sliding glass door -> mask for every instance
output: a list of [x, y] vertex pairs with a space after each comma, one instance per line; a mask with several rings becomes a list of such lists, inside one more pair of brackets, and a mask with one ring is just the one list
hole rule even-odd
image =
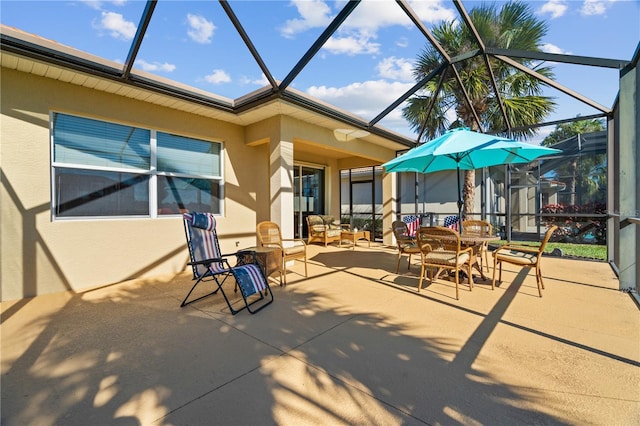
[[294, 170], [294, 229], [295, 238], [306, 238], [308, 233], [306, 217], [311, 214], [325, 214], [325, 173], [324, 168], [311, 166], [295, 165]]

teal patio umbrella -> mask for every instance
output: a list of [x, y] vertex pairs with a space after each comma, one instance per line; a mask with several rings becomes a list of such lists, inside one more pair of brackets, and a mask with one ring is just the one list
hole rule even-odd
[[460, 170], [471, 170], [504, 164], [523, 163], [528, 163], [540, 157], [561, 153], [561, 150], [546, 147], [517, 141], [493, 135], [475, 132], [465, 127], [448, 130], [442, 135], [430, 141], [413, 148], [404, 154], [383, 164], [385, 172], [407, 172], [428, 173], [447, 170], [457, 170], [458, 186], [458, 217], [460, 229], [462, 231], [461, 211], [463, 203], [461, 193]]

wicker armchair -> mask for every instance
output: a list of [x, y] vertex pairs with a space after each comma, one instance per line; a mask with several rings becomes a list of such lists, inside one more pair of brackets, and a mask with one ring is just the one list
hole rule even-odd
[[[462, 228], [464, 234], [484, 236], [492, 236], [492, 226], [489, 222], [482, 220], [464, 220]], [[489, 272], [488, 247], [488, 243], [484, 242], [480, 247], [477, 253], [480, 261], [480, 269], [486, 268], [487, 272]]]
[[264, 221], [257, 224], [256, 231], [258, 242], [262, 247], [275, 247], [279, 249], [282, 255], [281, 277], [284, 277], [284, 283], [286, 286], [287, 262], [292, 260], [299, 259], [303, 260], [305, 267], [305, 272], [304, 276], [307, 277], [307, 262], [306, 243], [301, 239], [283, 239], [279, 225], [273, 222], [268, 221]]
[[396, 274], [398, 273], [400, 261], [403, 254], [408, 254], [408, 269], [410, 269], [411, 261], [411, 254], [420, 254], [420, 248], [417, 246], [415, 238], [410, 236], [407, 224], [401, 220], [397, 220], [392, 223], [392, 229], [398, 248], [398, 258], [396, 270]]
[[499, 276], [498, 281], [501, 282], [502, 264], [504, 262], [525, 267], [531, 268], [535, 267], [536, 271], [536, 277], [539, 296], [542, 297], [542, 289], [544, 289], [540, 265], [543, 252], [554, 231], [559, 227], [552, 225], [546, 232], [542, 242], [536, 246], [517, 244], [512, 243], [503, 245], [494, 251], [494, 267], [492, 285], [495, 286], [495, 269], [499, 267]]
[[307, 243], [318, 242], [323, 243], [325, 247], [332, 242], [340, 242], [341, 236], [341, 232], [344, 230], [350, 230], [350, 225], [337, 223], [336, 222], [333, 216], [327, 215], [308, 215], [306, 219], [308, 227], [308, 238]]
[[[456, 291], [456, 299], [459, 299], [459, 282], [462, 269], [466, 266], [470, 292], [473, 288], [472, 265], [472, 247], [461, 248], [460, 236], [457, 231], [444, 227], [423, 227], [419, 229], [417, 237], [417, 243], [421, 251], [421, 271], [418, 292], [421, 290], [423, 281], [427, 270], [429, 270], [431, 283], [436, 279], [443, 269], [454, 271]], [[432, 272], [436, 270], [435, 276]]]

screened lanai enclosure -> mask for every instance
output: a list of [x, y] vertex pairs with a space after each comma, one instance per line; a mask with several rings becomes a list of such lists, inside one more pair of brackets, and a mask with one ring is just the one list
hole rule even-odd
[[[502, 239], [536, 241], [551, 224], [559, 225], [559, 230], [554, 239], [562, 242], [606, 245], [607, 159], [607, 140], [605, 131], [574, 135], [551, 146], [563, 150], [561, 154], [527, 163], [492, 167], [476, 171], [476, 208], [468, 218], [488, 220]], [[401, 218], [408, 216], [419, 216], [422, 225], [443, 225], [445, 217], [457, 214], [456, 171], [447, 171], [427, 174], [411, 173], [400, 173], [397, 180], [396, 210]], [[375, 239], [382, 240], [382, 167], [367, 167], [341, 171], [341, 220], [355, 227], [370, 230]]]
[[[616, 37], [603, 42], [610, 44], [631, 40], [636, 50], [624, 59], [544, 52], [538, 46], [521, 48], [500, 45], [474, 22], [473, 10], [479, 1], [447, 0], [442, 2], [470, 41], [459, 46], [446, 46], [434, 36], [431, 9], [420, 7], [430, 2], [390, 1], [352, 1], [317, 2], [331, 6], [331, 12], [315, 26], [300, 50], [290, 51], [287, 37], [280, 37], [271, 18], [280, 18], [289, 2], [254, 2], [232, 1], [173, 2], [149, 0], [145, 2], [117, 2], [128, 7], [131, 34], [125, 44], [118, 40], [115, 52], [107, 55], [108, 37], [79, 47], [24, 18], [56, 2], [42, 2], [42, 8], [30, 8], [29, 13], [12, 7], [26, 2], [4, 2], [0, 35], [3, 75], [63, 82], [60, 87], [113, 94], [123, 101], [142, 102], [245, 127], [295, 116], [306, 125], [320, 125], [328, 136], [341, 129], [369, 134], [361, 142], [411, 148], [426, 135], [423, 131], [429, 121], [441, 122], [440, 106], [436, 101], [443, 88], [452, 87], [467, 115], [462, 124], [486, 133], [512, 135], [576, 120], [578, 112], [586, 119], [606, 119], [606, 150], [586, 136], [561, 142], [564, 155], [524, 165], [495, 167], [476, 171], [473, 216], [488, 219], [506, 239], [536, 238], [550, 222], [561, 224], [564, 239], [589, 244], [607, 242], [608, 259], [620, 277], [620, 288], [635, 288], [640, 276], [637, 262], [640, 251], [640, 160], [638, 153], [640, 90], [638, 27], [616, 27]], [[398, 216], [419, 215], [424, 224], [442, 224], [445, 217], [458, 212], [455, 171], [423, 175], [399, 174], [391, 186], [379, 165], [388, 159], [364, 149], [351, 151], [347, 141], [331, 151], [333, 158], [320, 160], [315, 146], [304, 138], [296, 141], [300, 161], [283, 161], [272, 182], [293, 182], [292, 196], [273, 198], [283, 205], [257, 206], [284, 222], [296, 236], [304, 236], [304, 215], [312, 213], [337, 214], [336, 203], [335, 185], [339, 169], [340, 220], [371, 231], [374, 239], [392, 241], [389, 222]], [[362, 70], [362, 76], [339, 83], [347, 88], [372, 78], [372, 70], [363, 66], [362, 56], [341, 55], [340, 67], [327, 67], [325, 51], [358, 23], [369, 22], [361, 17], [380, 10], [383, 4], [398, 16], [397, 33], [420, 47], [404, 55], [416, 59], [424, 51], [433, 53], [434, 63], [410, 81], [397, 86], [391, 77], [386, 101], [363, 114], [349, 102], [354, 96], [345, 96], [342, 105], [318, 99], [294, 87], [330, 87], [324, 76], [341, 75], [340, 69]], [[222, 43], [196, 43], [198, 49], [175, 60], [196, 66], [198, 77], [178, 82], [144, 69], [146, 53], [156, 51], [152, 43], [170, 34], [169, 40], [182, 40], [183, 21], [191, 4], [201, 6], [220, 23], [215, 30]], [[541, 117], [525, 126], [505, 108], [506, 97], [497, 75], [498, 70], [539, 82], [556, 103], [572, 106], [554, 122]], [[3, 122], [3, 158], [7, 158], [7, 147], [18, 149], [33, 139], [29, 129], [36, 126], [32, 111], [6, 106], [13, 80], [3, 78], [3, 114], [10, 118]], [[263, 76], [259, 90], [250, 85], [230, 94], [219, 92], [225, 85], [194, 87], [208, 81], [200, 75], [229, 63], [241, 64]], [[475, 103], [460, 75], [465, 68], [485, 71], [488, 92], [480, 100], [495, 99], [495, 122], [482, 119], [485, 102]], [[619, 82], [615, 99], [595, 100], [573, 88], [574, 76], [589, 77], [596, 88], [599, 78], [613, 78]], [[407, 135], [391, 126], [412, 101], [422, 101], [421, 125]], [[57, 111], [60, 93], [41, 92], [26, 98], [50, 102], [42, 110]], [[3, 236], [12, 234], [15, 223], [31, 223], [20, 206], [11, 220], [4, 220]], [[16, 233], [12, 247], [39, 240], [36, 225], [27, 229], [26, 238]], [[269, 10], [258, 27], [250, 27], [251, 19], [261, 7]], [[177, 204], [170, 196], [162, 196], [149, 188], [150, 200]], [[163, 45], [157, 50], [163, 54], [182, 53], [184, 49]], [[92, 117], [94, 105], [69, 107]], [[64, 25], [63, 35], [74, 34], [62, 20], [50, 20], [51, 26]], [[322, 139], [318, 146], [337, 146], [338, 137]], [[212, 198], [230, 196], [214, 185], [210, 191]], [[5, 189], [6, 206], [21, 197]], [[555, 77], [541, 71], [541, 64], [553, 64]], [[13, 178], [4, 162], [2, 171], [5, 184]], [[18, 177], [33, 164], [28, 163], [16, 167]], [[150, 223], [164, 210], [151, 208]], [[307, 79], [318, 68], [333, 70]], [[24, 259], [12, 258], [6, 264], [21, 265]], [[25, 162], [32, 157], [17, 154], [13, 157]], [[368, 103], [369, 90], [358, 96]], [[181, 189], [167, 179], [168, 189]], [[292, 130], [281, 123], [283, 135]], [[288, 194], [273, 186], [273, 193]], [[96, 192], [82, 187], [82, 194]], [[256, 146], [268, 138], [256, 138]], [[49, 206], [49, 199], [37, 205]]]

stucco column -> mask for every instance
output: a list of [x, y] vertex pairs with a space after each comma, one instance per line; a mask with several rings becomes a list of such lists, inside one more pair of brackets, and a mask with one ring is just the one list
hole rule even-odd
[[285, 138], [281, 137], [278, 139], [272, 139], [270, 143], [270, 169], [270, 220], [280, 225], [283, 238], [293, 238], [294, 234], [294, 227], [293, 214], [294, 210], [293, 181], [293, 142], [289, 140], [280, 140]]
[[382, 207], [383, 219], [383, 244], [391, 246], [396, 244], [393, 236], [392, 227], [392, 223], [396, 218], [398, 213], [397, 208], [398, 201], [397, 198], [397, 173], [383, 173], [382, 180], [382, 197], [383, 203]]

